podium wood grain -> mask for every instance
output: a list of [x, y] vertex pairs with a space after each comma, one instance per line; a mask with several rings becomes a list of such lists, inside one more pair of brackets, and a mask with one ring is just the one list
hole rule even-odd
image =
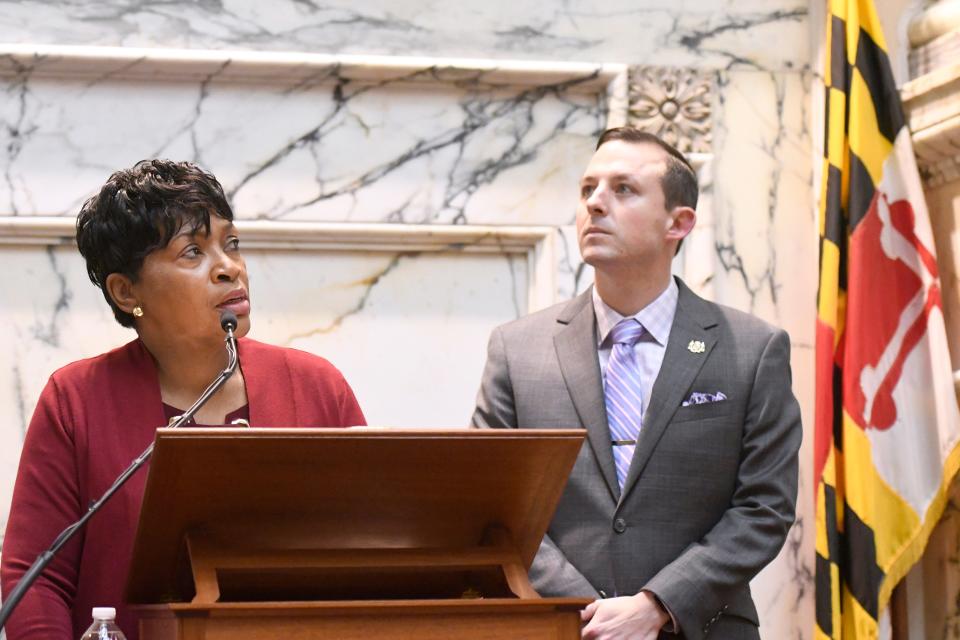
[[245, 638], [579, 638], [581, 599], [540, 599], [525, 576], [582, 444], [584, 431], [387, 429], [192, 429], [159, 431], [145, 494], [128, 587], [128, 600], [139, 605], [143, 640]]
[[575, 640], [580, 638], [579, 610], [585, 605], [581, 599], [542, 599], [538, 601], [503, 600], [286, 603], [195, 605], [142, 606], [141, 635], [146, 640], [365, 640], [372, 638], [387, 640], [551, 640]]

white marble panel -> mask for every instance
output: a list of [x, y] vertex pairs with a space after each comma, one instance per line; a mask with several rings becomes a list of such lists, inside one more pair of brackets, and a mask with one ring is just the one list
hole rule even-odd
[[[9, 75], [10, 60], [0, 60], [7, 72], [0, 85], [0, 215], [70, 215], [110, 171], [156, 155], [196, 160], [221, 177], [241, 217], [293, 220], [539, 224], [555, 226], [555, 290], [562, 299], [581, 291], [592, 281], [591, 269], [581, 263], [573, 229], [577, 182], [613, 104], [556, 78], [509, 84], [482, 74], [437, 81], [429, 63], [421, 71], [430, 87], [383, 77], [359, 79], [336, 65], [312, 74], [239, 79], [230, 65], [205, 67], [193, 77], [139, 78], [121, 69], [98, 76], [82, 72], [53, 79], [26, 66]], [[633, 63], [718, 69], [720, 92], [714, 118], [714, 161], [701, 170], [700, 224], [675, 266], [696, 290], [720, 302], [754, 312], [791, 331], [794, 378], [808, 428], [812, 428], [812, 342], [817, 244], [811, 197], [806, 75], [797, 72], [811, 59], [808, 3], [803, 0], [628, 0], [521, 3], [492, 0], [455, 3], [333, 0], [322, 4], [303, 0], [147, 3], [140, 0], [0, 0], [0, 42], [408, 56]], [[255, 337], [321, 353], [338, 365], [352, 382], [372, 424], [464, 424], [470, 413], [490, 327], [526, 311], [531, 299], [521, 295], [537, 271], [521, 255], [347, 251], [316, 255], [274, 250], [251, 255]], [[0, 264], [11, 265], [0, 287], [0, 311], [12, 367], [0, 367], [0, 400], [7, 426], [0, 430], [0, 532], [25, 425], [45, 377], [59, 364], [118, 345], [133, 335], [116, 324], [70, 248], [0, 247]], [[765, 638], [808, 638], [811, 632], [813, 527], [810, 468], [802, 467], [798, 522], [781, 557], [753, 582]]]
[[7, 246], [0, 246], [0, 264], [4, 265], [5, 277], [0, 280], [0, 296], [4, 326], [0, 341], [8, 365], [0, 368], [0, 498], [0, 528], [4, 530], [23, 438], [38, 397], [50, 374], [68, 362], [99, 353], [129, 341], [134, 335], [116, 323], [104, 300], [89, 281], [80, 256], [74, 247]]
[[320, 354], [337, 364], [353, 387], [371, 426], [462, 427], [468, 424], [486, 355], [486, 340], [493, 326], [527, 313], [527, 265], [523, 256], [490, 254], [389, 254], [335, 253], [306, 259], [302, 254], [274, 252], [251, 259], [251, 284], [258, 310], [251, 337]]
[[[533, 265], [525, 253], [465, 252], [451, 246], [450, 250], [391, 252], [352, 250], [340, 251], [246, 250], [253, 306], [251, 338], [319, 353], [340, 368], [352, 385], [370, 423], [382, 426], [467, 426], [486, 355], [486, 340], [492, 328], [527, 312]], [[4, 528], [22, 441], [39, 393], [51, 372], [68, 362], [95, 355], [133, 339], [134, 333], [117, 325], [99, 291], [88, 281], [81, 257], [72, 245], [30, 246], [0, 245], [0, 263], [6, 266], [0, 289], [6, 331], [0, 337], [0, 350], [7, 354], [10, 365], [0, 369], [0, 532]]]
[[809, 638], [812, 632], [814, 527], [812, 461], [814, 376], [813, 355], [818, 244], [812, 181], [813, 160], [809, 127], [809, 74], [774, 74], [759, 72], [723, 72], [719, 79], [720, 90], [715, 132], [713, 207], [715, 242], [713, 288], [715, 300], [755, 314], [787, 330], [791, 337], [794, 391], [800, 401], [806, 431], [802, 448], [796, 523], [782, 554], [755, 579], [752, 585], [762, 622], [762, 636], [773, 638]]
[[[217, 61], [206, 55], [149, 82], [165, 69], [150, 60], [120, 60], [115, 69], [78, 58], [60, 62], [53, 77], [49, 56], [33, 60], [13, 56], [0, 61], [0, 89], [9, 97], [0, 111], [0, 207], [15, 215], [71, 215], [111, 171], [151, 156], [193, 160], [218, 175], [240, 217], [299, 220], [538, 224], [564, 223], [576, 193], [580, 159], [588, 157], [596, 132], [603, 128], [606, 116], [606, 84], [596, 82], [599, 67], [588, 67], [559, 79], [548, 74], [540, 83], [525, 77], [526, 84], [504, 85], [493, 71], [454, 73], [446, 68], [450, 81], [432, 65], [392, 72], [400, 78], [361, 82], [341, 73], [339, 63], [317, 66], [312, 81], [279, 64], [277, 77], [270, 81], [232, 71], [239, 64], [227, 57]], [[203, 79], [194, 78], [198, 68], [211, 69]], [[90, 69], [106, 69], [101, 77], [90, 77]]]
[[714, 206], [717, 272], [714, 281], [717, 299], [760, 316], [798, 335], [812, 334], [812, 311], [814, 305], [816, 277], [798, 278], [796, 270], [805, 264], [816, 273], [816, 223], [811, 184], [813, 162], [808, 124], [809, 76], [798, 74], [783, 75], [745, 72], [721, 74], [719, 104], [715, 131]]
[[568, 225], [557, 228], [558, 239], [557, 260], [557, 300], [564, 300], [569, 299], [584, 291], [593, 283], [594, 277], [593, 268], [582, 261], [580, 254], [575, 225]]
[[689, 287], [699, 295], [709, 300], [715, 300], [713, 281], [716, 267], [712, 258], [715, 250], [715, 239], [716, 225], [713, 208], [715, 159], [712, 154], [691, 155], [691, 161], [697, 170], [699, 194], [696, 210], [697, 217], [695, 227], [685, 239], [678, 254], [673, 260], [673, 272], [682, 278]]
[[601, 4], [583, 0], [520, 3], [509, 0], [468, 0], [452, 4], [434, 0], [374, 1], [331, 0], [321, 3], [299, 0], [196, 2], [177, 0], [160, 3], [132, 0], [79, 1], [0, 0], [0, 41], [160, 47], [310, 51], [400, 55], [432, 55], [526, 59], [609, 60], [673, 66], [732, 67], [788, 70], [802, 66], [810, 59], [807, 0], [644, 0], [609, 0]]

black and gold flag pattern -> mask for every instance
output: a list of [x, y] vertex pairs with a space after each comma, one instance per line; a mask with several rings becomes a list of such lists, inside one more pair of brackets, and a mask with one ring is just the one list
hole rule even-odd
[[920, 555], [945, 502], [945, 489], [958, 467], [960, 423], [948, 360], [937, 269], [929, 220], [898, 93], [892, 75], [882, 31], [871, 0], [829, 0], [824, 72], [825, 94], [825, 133], [820, 208], [820, 268], [816, 349], [815, 476], [818, 480], [816, 499], [816, 639], [877, 638], [879, 619], [894, 587]]

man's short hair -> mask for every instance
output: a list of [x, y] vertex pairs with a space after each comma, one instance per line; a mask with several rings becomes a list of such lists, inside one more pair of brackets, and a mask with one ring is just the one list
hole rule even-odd
[[683, 206], [695, 209], [698, 201], [698, 185], [696, 172], [691, 164], [679, 150], [655, 135], [629, 126], [606, 129], [601, 135], [596, 146], [597, 150], [607, 142], [618, 140], [630, 143], [644, 143], [653, 144], [663, 149], [668, 155], [666, 161], [666, 168], [661, 179], [661, 185], [665, 198], [665, 207], [670, 210], [677, 206]]

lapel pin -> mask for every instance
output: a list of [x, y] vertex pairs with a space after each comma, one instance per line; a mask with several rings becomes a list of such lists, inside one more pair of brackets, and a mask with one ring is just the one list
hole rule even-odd
[[688, 350], [693, 353], [697, 354], [704, 353], [706, 349], [704, 341], [696, 340], [691, 340], [687, 346]]

